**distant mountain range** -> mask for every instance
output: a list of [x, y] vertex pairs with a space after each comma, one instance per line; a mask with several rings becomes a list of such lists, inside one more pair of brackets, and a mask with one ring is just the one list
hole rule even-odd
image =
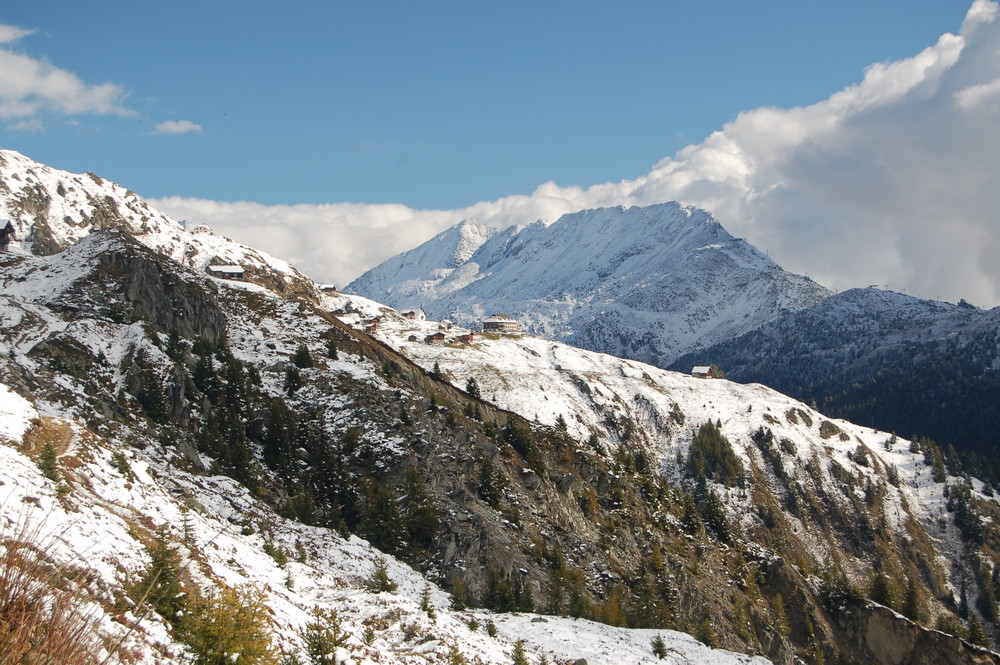
[[445, 231], [415, 249], [392, 258], [353, 281], [345, 290], [400, 308], [423, 306], [430, 317], [475, 326], [491, 313], [503, 312], [519, 320], [526, 331], [584, 348], [664, 366], [682, 354], [745, 333], [785, 313], [811, 306], [832, 293], [808, 278], [785, 271], [750, 244], [729, 234], [708, 212], [673, 202], [646, 207], [595, 209], [566, 215], [549, 225], [539, 222], [497, 231], [468, 220]]
[[691, 363], [717, 363], [732, 380], [763, 383], [803, 401], [814, 403], [825, 413], [907, 436], [924, 436], [986, 455], [988, 463], [994, 463], [1000, 429], [1000, 412], [995, 408], [1000, 398], [1000, 308], [985, 311], [963, 302], [957, 305], [922, 299], [872, 288], [845, 291], [807, 309], [787, 314], [755, 330], [678, 359], [671, 365], [675, 369], [690, 369]]

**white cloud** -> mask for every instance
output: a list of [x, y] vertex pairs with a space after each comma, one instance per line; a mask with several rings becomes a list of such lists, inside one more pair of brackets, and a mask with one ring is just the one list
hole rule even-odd
[[565, 212], [606, 205], [643, 205], [676, 199], [709, 208], [733, 234], [745, 237], [792, 271], [802, 272], [835, 289], [878, 284], [924, 296], [993, 306], [1000, 303], [1000, 157], [1000, 26], [997, 2], [974, 0], [958, 35], [947, 34], [915, 57], [867, 67], [862, 81], [813, 106], [787, 109], [761, 108], [747, 111], [703, 141], [659, 162], [640, 179], [582, 187], [541, 184], [531, 196], [515, 196], [451, 211], [423, 211], [387, 205], [268, 206], [165, 198], [156, 203], [171, 215], [209, 224], [221, 232], [292, 261], [315, 278], [342, 284], [391, 255], [410, 248], [466, 217], [499, 226], [556, 218]]
[[33, 34], [34, 31], [24, 29], [14, 26], [0, 24], [0, 44], [8, 43], [17, 41], [26, 36]]
[[175, 135], [189, 133], [200, 133], [204, 129], [199, 125], [191, 121], [187, 120], [176, 121], [170, 120], [156, 124], [154, 130], [154, 134]]
[[[87, 113], [131, 116], [135, 113], [124, 106], [125, 91], [113, 83], [94, 85], [86, 83], [73, 73], [56, 67], [46, 62], [0, 47], [0, 119], [10, 122], [12, 128], [23, 125], [36, 126], [31, 120], [44, 111], [69, 116]], [[0, 44], [10, 44], [33, 32], [15, 26], [0, 25]]]

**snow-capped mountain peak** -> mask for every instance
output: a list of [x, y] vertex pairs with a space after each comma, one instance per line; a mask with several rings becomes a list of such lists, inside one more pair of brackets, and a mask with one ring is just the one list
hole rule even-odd
[[[810, 306], [831, 293], [807, 278], [785, 272], [758, 249], [729, 234], [709, 212], [674, 202], [644, 207], [593, 209], [567, 215], [548, 225], [541, 222], [494, 232], [477, 233], [473, 242], [460, 245], [459, 240], [473, 236], [464, 224], [445, 231], [421, 246], [383, 263], [348, 286], [347, 290], [400, 308], [423, 305], [432, 318], [450, 319], [471, 327], [493, 312], [503, 311], [519, 319], [528, 331], [586, 348], [663, 365], [682, 353], [755, 328], [785, 311]], [[454, 260], [468, 257], [456, 266]]]

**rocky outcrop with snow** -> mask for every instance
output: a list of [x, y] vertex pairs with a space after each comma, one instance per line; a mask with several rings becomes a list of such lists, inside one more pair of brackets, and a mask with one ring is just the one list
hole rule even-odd
[[51, 168], [10, 150], [0, 150], [0, 218], [13, 221], [19, 240], [14, 249], [38, 255], [48, 255], [62, 251], [94, 230], [122, 229], [150, 248], [192, 268], [204, 270], [209, 266], [240, 266], [246, 279], [282, 293], [315, 297], [315, 288], [311, 281], [286, 262], [218, 235], [202, 225], [191, 229], [152, 208], [134, 192], [92, 173], [76, 174]]
[[831, 293], [805, 277], [788, 273], [746, 242], [730, 235], [708, 212], [674, 203], [643, 207], [599, 209], [565, 215], [549, 226], [541, 222], [494, 232], [467, 221], [436, 236], [422, 246], [386, 261], [351, 283], [346, 290], [398, 308], [424, 306], [431, 318], [452, 320], [473, 328], [493, 312], [503, 312], [520, 320], [528, 331], [585, 348], [662, 365], [683, 353], [749, 331], [786, 312], [813, 305]]

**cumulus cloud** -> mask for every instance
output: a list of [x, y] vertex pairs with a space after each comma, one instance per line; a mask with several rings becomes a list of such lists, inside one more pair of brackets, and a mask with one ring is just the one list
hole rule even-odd
[[710, 210], [735, 235], [745, 237], [790, 270], [805, 273], [833, 289], [877, 284], [923, 296], [994, 306], [1000, 303], [1000, 148], [1000, 26], [997, 2], [974, 0], [958, 35], [944, 33], [937, 43], [908, 59], [869, 66], [861, 81], [812, 106], [787, 109], [761, 108], [747, 111], [701, 142], [659, 162], [640, 179], [582, 187], [562, 187], [546, 182], [529, 196], [513, 196], [456, 210], [427, 211], [388, 205], [266, 206], [163, 198], [157, 205], [174, 216], [208, 224], [223, 233], [292, 261], [315, 278], [342, 284], [391, 255], [410, 248], [462, 219], [471, 218], [499, 227], [542, 219], [551, 221], [568, 212], [597, 206], [644, 205], [678, 199]]
[[[38, 128], [38, 115], [44, 111], [70, 116], [88, 113], [130, 116], [135, 114], [124, 106], [125, 92], [117, 85], [110, 83], [95, 85], [86, 83], [73, 73], [56, 67], [48, 63], [14, 51], [9, 48], [0, 47], [0, 119], [7, 121], [12, 128]], [[33, 32], [9, 25], [0, 25], [0, 44], [10, 45]]]
[[189, 120], [183, 120], [177, 121], [171, 120], [158, 123], [154, 128], [154, 133], [164, 135], [174, 135], [190, 133], [199, 133], [204, 130], [201, 126]]

